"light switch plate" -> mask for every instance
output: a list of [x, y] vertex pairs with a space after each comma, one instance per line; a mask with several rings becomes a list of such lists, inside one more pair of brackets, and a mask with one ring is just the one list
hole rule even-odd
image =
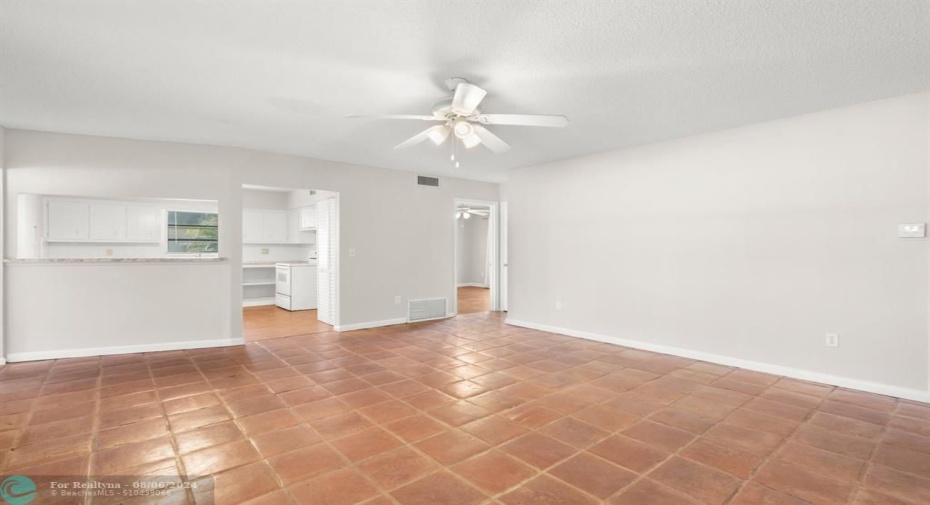
[[926, 238], [926, 223], [910, 223], [908, 224], [898, 224], [898, 238]]

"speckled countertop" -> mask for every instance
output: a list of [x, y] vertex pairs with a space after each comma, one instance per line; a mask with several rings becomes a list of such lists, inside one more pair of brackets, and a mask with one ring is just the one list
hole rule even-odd
[[115, 258], [105, 257], [103, 258], [15, 258], [2, 260], [6, 264], [166, 264], [189, 263], [220, 263], [227, 262], [229, 258], [223, 257], [161, 257], [139, 258]]

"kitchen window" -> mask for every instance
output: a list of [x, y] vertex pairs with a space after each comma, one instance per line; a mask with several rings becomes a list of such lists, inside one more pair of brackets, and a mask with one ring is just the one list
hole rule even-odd
[[218, 213], [179, 211], [168, 211], [167, 233], [167, 253], [172, 254], [216, 254], [218, 250]]

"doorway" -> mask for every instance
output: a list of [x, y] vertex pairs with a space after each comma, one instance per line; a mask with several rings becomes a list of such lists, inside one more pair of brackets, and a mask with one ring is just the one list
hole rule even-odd
[[243, 335], [246, 342], [332, 331], [337, 322], [338, 308], [338, 270], [335, 263], [338, 256], [338, 194], [330, 191], [243, 185], [242, 277]]
[[456, 315], [491, 312], [499, 310], [499, 208], [497, 202], [465, 199], [455, 199], [454, 204], [455, 247], [454, 262], [454, 306]]

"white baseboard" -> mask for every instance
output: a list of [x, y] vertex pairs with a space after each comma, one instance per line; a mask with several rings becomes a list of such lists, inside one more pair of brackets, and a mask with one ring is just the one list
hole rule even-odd
[[18, 362], [33, 361], [107, 355], [180, 350], [235, 346], [244, 344], [244, 339], [240, 338], [225, 339], [149, 344], [92, 348], [72, 349], [16, 353], [11, 353], [6, 357], [9, 363]]
[[508, 318], [506, 324], [575, 337], [676, 356], [730, 366], [808, 381], [826, 384], [905, 399], [930, 403], [930, 391], [907, 388], [789, 367], [664, 345], [626, 339], [577, 330], [535, 323]]
[[488, 289], [488, 285], [487, 284], [477, 283], [459, 283], [458, 282], [457, 287], [476, 287]]
[[350, 331], [373, 328], [377, 327], [388, 326], [407, 323], [407, 318], [396, 318], [385, 320], [350, 324], [344, 325], [334, 326], [334, 331], [342, 332], [345, 331]]
[[5, 365], [7, 362], [8, 361], [4, 358], [0, 358], [0, 365]]

